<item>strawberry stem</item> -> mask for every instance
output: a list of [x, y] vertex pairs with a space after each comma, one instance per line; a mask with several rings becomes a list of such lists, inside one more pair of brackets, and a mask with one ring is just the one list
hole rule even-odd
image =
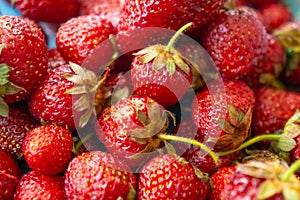
[[178, 37], [187, 29], [193, 25], [193, 23], [191, 22], [187, 24], [180, 28], [171, 39], [168, 44], [166, 48], [166, 51], [170, 51]]
[[282, 175], [280, 179], [281, 179], [281, 181], [287, 182], [290, 178], [300, 167], [300, 159], [299, 159], [293, 163], [286, 172]]
[[214, 163], [218, 163], [218, 156], [210, 149], [205, 145], [195, 140], [178, 136], [171, 135], [165, 134], [158, 134], [157, 137], [163, 140], [167, 140], [172, 141], [182, 142], [186, 143], [191, 144], [200, 148], [207, 152], [213, 159], [216, 162]]
[[265, 135], [263, 135], [257, 136], [247, 141], [237, 148], [235, 149], [223, 152], [217, 152], [218, 155], [221, 156], [229, 155], [230, 154], [241, 150], [258, 142], [266, 140], [271, 141], [278, 141], [282, 136], [283, 135], [267, 134]]

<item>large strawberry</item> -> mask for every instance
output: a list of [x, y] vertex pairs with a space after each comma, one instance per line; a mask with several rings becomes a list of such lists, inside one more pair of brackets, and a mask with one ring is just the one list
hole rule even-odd
[[1, 103], [0, 115], [4, 116], [8, 116], [8, 108], [5, 102], [10, 103], [24, 99], [42, 80], [46, 74], [47, 64], [47, 48], [45, 38], [41, 30], [36, 23], [25, 18], [17, 16], [1, 16], [0, 19], [0, 72], [0, 105]]
[[1, 117], [0, 115], [0, 127], [1, 125], [0, 134], [0, 147], [5, 151], [13, 155], [19, 159], [23, 158], [22, 143], [25, 136], [27, 135], [28, 131], [34, 128], [38, 125], [37, 123], [33, 121], [26, 106], [22, 104], [11, 104], [9, 107], [9, 116], [7, 117]]
[[208, 186], [206, 182], [205, 177], [200, 171], [196, 169], [184, 159], [172, 154], [166, 154], [164, 155], [160, 155], [152, 159], [142, 167], [139, 182], [138, 199], [177, 199], [206, 200], [208, 193]]
[[33, 199], [40, 200], [64, 200], [66, 199], [64, 187], [63, 177], [59, 176], [46, 176], [34, 171], [31, 171], [26, 174], [22, 176], [17, 187], [16, 191], [14, 195], [14, 199], [17, 200]]
[[92, 199], [106, 199], [110, 200], [117, 199], [135, 199], [135, 190], [137, 181], [135, 175], [130, 171], [129, 167], [119, 160], [110, 154], [105, 152], [97, 151], [90, 152], [84, 153], [76, 157], [70, 162], [67, 170], [65, 174], [65, 186], [66, 194], [68, 199], [83, 199], [87, 200]]
[[263, 59], [263, 55], [267, 49], [267, 37], [265, 28], [258, 19], [246, 12], [235, 10], [230, 10], [220, 13], [215, 20], [204, 28], [202, 32], [198, 32], [201, 34], [201, 42], [214, 61], [222, 76], [230, 78], [240, 78], [244, 76], [256, 65]]
[[215, 81], [208, 84], [206, 89], [197, 94], [192, 105], [192, 114], [194, 122], [199, 129], [197, 139], [203, 141], [211, 142], [218, 149], [234, 149], [240, 145], [248, 136], [250, 129], [253, 108], [255, 103], [255, 99], [254, 92], [244, 83], [238, 80], [230, 80], [224, 79], [224, 81]]
[[21, 176], [21, 171], [12, 156], [5, 152], [1, 150], [0, 151], [0, 199], [5, 200], [9, 200], [13, 199], [13, 195], [18, 184], [19, 180]]
[[40, 0], [36, 1], [24, 0], [13, 0], [13, 5], [19, 10], [22, 15], [36, 21], [58, 22], [58, 23], [66, 21], [72, 17], [74, 17], [77, 13], [79, 9], [79, 5], [77, 0]]
[[194, 22], [194, 29], [199, 28], [210, 21], [214, 19], [215, 15], [217, 14], [224, 4], [225, 0], [214, 0], [210, 1], [200, 0], [201, 1], [188, 0], [182, 1], [184, 0], [167, 0], [151, 1], [149, 0], [143, 1], [125, 0], [123, 9], [121, 12], [121, 18], [118, 27], [118, 31], [125, 31], [143, 27], [159, 27], [177, 30], [185, 24], [189, 22]]
[[72, 135], [70, 131], [62, 127], [55, 125], [46, 125], [37, 127], [29, 132], [24, 139], [22, 147], [24, 154], [25, 159], [30, 168], [40, 173], [47, 175], [55, 175], [63, 171], [68, 164], [71, 158], [73, 144]]
[[61, 25], [61, 26], [58, 30], [56, 38], [57, 48], [63, 57], [66, 61], [70, 61], [78, 64], [82, 64], [82, 63], [88, 55], [90, 55], [94, 48], [96, 48], [100, 43], [109, 38], [109, 34], [110, 35], [115, 33], [115, 29], [111, 23], [111, 22], [106, 19], [96, 15], [86, 15], [73, 18]]

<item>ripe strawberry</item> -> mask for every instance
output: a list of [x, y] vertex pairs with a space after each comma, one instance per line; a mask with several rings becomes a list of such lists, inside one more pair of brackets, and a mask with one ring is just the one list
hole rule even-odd
[[101, 16], [106, 19], [110, 20], [112, 24], [116, 27], [120, 20], [120, 13], [124, 3], [124, 0], [108, 0], [110, 1], [104, 0], [98, 0], [90, 1], [80, 0], [81, 5], [80, 14], [81, 15], [90, 15], [92, 14]]
[[1, 117], [0, 115], [0, 148], [14, 156], [18, 158], [19, 159], [23, 158], [22, 145], [23, 140], [26, 135], [27, 135], [28, 131], [36, 127], [38, 124], [32, 120], [31, 116], [30, 116], [26, 106], [22, 104], [11, 104], [9, 108], [9, 116], [7, 117]]
[[300, 96], [298, 93], [290, 92], [283, 90], [277, 90], [270, 88], [260, 88], [256, 93], [256, 106], [253, 112], [253, 122], [252, 126], [253, 130], [253, 133], [257, 135], [273, 133], [283, 128], [285, 124], [291, 116], [293, 116], [296, 110], [299, 109], [300, 101]]
[[65, 186], [66, 194], [68, 199], [87, 199], [85, 200], [94, 199], [135, 199], [136, 178], [134, 174], [130, 171], [129, 167], [108, 153], [99, 151], [90, 152], [84, 153], [76, 157], [70, 162], [67, 170], [65, 174]]
[[244, 81], [253, 87], [256, 88], [260, 87], [261, 85], [276, 86], [277, 81], [276, 80], [276, 79], [281, 73], [284, 67], [285, 61], [285, 52], [283, 47], [275, 37], [269, 34], [267, 35], [268, 41], [268, 49], [264, 56], [263, 60], [262, 61], [258, 63], [258, 65], [253, 68], [244, 79]]
[[286, 178], [281, 177], [287, 172], [287, 168], [283, 166], [278, 162], [274, 161], [269, 161], [265, 162], [259, 161], [249, 161], [249, 162], [232, 167], [226, 167], [220, 169], [221, 171], [212, 176], [213, 188], [212, 195], [211, 199], [215, 200], [226, 199], [248, 199], [252, 200], [259, 199], [271, 199], [278, 200], [287, 199], [292, 196], [294, 200], [300, 198], [299, 188], [300, 190], [300, 183], [298, 179], [293, 175]]
[[208, 193], [208, 185], [204, 180], [205, 178], [200, 171], [194, 169], [193, 166], [186, 161], [184, 159], [172, 154], [167, 154], [163, 155], [160, 155], [152, 159], [142, 167], [139, 182], [138, 199], [191, 199], [206, 200]]
[[191, 0], [183, 1], [182, 0], [178, 1], [173, 0], [169, 1], [162, 0], [158, 1], [141, 1], [125, 0], [123, 8], [121, 12], [121, 18], [118, 27], [118, 31], [125, 31], [132, 30], [137, 28], [146, 27], [157, 27], [166, 28], [170, 29], [177, 30], [181, 27], [187, 23], [192, 22], [194, 23], [194, 29], [200, 28], [205, 24], [214, 19], [216, 14], [217, 14], [224, 4], [226, 0], [213, 0], [208, 2], [203, 0], [199, 1], [195, 1]]
[[[3, 100], [8, 103], [12, 103], [24, 99], [42, 80], [46, 74], [47, 62], [47, 48], [45, 38], [41, 30], [36, 23], [25, 18], [17, 16], [0, 16], [0, 68], [1, 74], [0, 91], [1, 89], [0, 96], [1, 109], [0, 115], [7, 116], [8, 113], [7, 108], [4, 104]], [[2, 110], [6, 107], [6, 111]]]
[[221, 13], [218, 16], [214, 21], [205, 27], [201, 33], [201, 43], [211, 56], [220, 72], [222, 76], [230, 78], [240, 78], [244, 76], [256, 65], [263, 59], [263, 55], [267, 49], [267, 37], [265, 28], [259, 20], [250, 14], [236, 10], [229, 10]]
[[194, 122], [199, 129], [197, 139], [201, 141], [205, 141], [216, 146], [213, 148], [221, 150], [235, 149], [247, 138], [250, 127], [252, 115], [252, 111], [255, 104], [255, 98], [254, 93], [244, 82], [237, 80], [230, 80], [224, 79], [224, 82], [215, 81], [208, 84], [204, 90], [197, 94], [192, 104], [192, 115]]
[[63, 58], [59, 51], [55, 48], [53, 49], [48, 50], [48, 67], [47, 71], [48, 73], [54, 69], [62, 65], [67, 64], [65, 60]]
[[21, 171], [12, 156], [5, 152], [0, 149], [0, 199], [3, 200], [8, 200], [13, 199], [13, 195], [18, 184], [19, 179], [21, 176]]
[[58, 30], [56, 38], [57, 48], [63, 57], [67, 62], [70, 61], [78, 64], [82, 64], [86, 57], [91, 54], [94, 48], [96, 48], [100, 43], [109, 38], [109, 34], [110, 35], [115, 33], [115, 29], [112, 24], [108, 20], [96, 15], [86, 15], [73, 18], [61, 25], [61, 26]]
[[37, 200], [64, 200], [66, 199], [65, 194], [63, 181], [63, 177], [59, 176], [46, 176], [34, 171], [31, 171], [24, 175], [23, 175], [19, 183], [15, 193], [14, 196], [14, 200], [36, 199]]
[[23, 0], [14, 0], [13, 5], [20, 11], [21, 15], [22, 15], [36, 21], [57, 22], [59, 22], [57, 23], [63, 22], [73, 17], [77, 14], [79, 7], [77, 0], [41, 0], [37, 1]]
[[68, 164], [71, 158], [73, 144], [72, 135], [70, 131], [62, 127], [55, 125], [46, 125], [44, 126], [40, 126], [30, 131], [29, 132], [24, 139], [22, 147], [24, 154], [25, 159], [30, 168], [37, 172], [41, 173], [45, 175], [55, 175], [63, 171]]
[[272, 29], [275, 29], [288, 22], [292, 20], [292, 14], [290, 9], [282, 4], [278, 3], [274, 3], [276, 4], [268, 4], [263, 6], [258, 9], [258, 11], [268, 22], [268, 23]]

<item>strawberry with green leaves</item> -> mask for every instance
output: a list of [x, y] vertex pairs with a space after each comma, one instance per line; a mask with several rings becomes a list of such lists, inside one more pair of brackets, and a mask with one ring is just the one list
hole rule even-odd
[[207, 199], [208, 193], [209, 188], [207, 183], [208, 179], [199, 170], [195, 168], [183, 158], [176, 155], [170, 154], [166, 154], [155, 157], [148, 162], [142, 167], [139, 179], [138, 199], [180, 199], [203, 200]]
[[106, 199], [110, 200], [117, 199], [135, 199], [136, 191], [135, 191], [137, 182], [135, 174], [132, 173], [129, 167], [120, 160], [116, 158], [111, 154], [105, 152], [97, 151], [92, 151], [77, 156], [70, 162], [68, 167], [65, 173], [65, 187], [67, 199], [83, 199], [87, 200], [92, 199]]
[[35, 22], [19, 16], [1, 16], [0, 19], [0, 82], [0, 116], [8, 116], [8, 108], [7, 103], [11, 103], [25, 99], [27, 95], [31, 93], [34, 88], [42, 81], [47, 72], [47, 48], [45, 38], [41, 30]]
[[46, 125], [37, 127], [29, 132], [24, 139], [22, 146], [23, 151], [25, 159], [30, 168], [39, 173], [46, 175], [55, 175], [63, 171], [68, 164], [71, 158], [73, 143], [72, 133], [68, 130], [62, 127], [55, 125]]

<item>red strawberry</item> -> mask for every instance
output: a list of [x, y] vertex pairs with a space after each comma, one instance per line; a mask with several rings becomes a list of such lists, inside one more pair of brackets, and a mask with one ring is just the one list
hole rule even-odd
[[55, 48], [53, 49], [48, 50], [48, 67], [47, 71], [48, 73], [54, 69], [62, 65], [67, 64], [65, 60], [63, 58], [59, 51]]
[[65, 188], [68, 199], [106, 199], [110, 200], [115, 199], [135, 199], [136, 178], [134, 174], [130, 171], [129, 167], [111, 155], [111, 154], [99, 151], [94, 151], [92, 152], [84, 153], [76, 157], [70, 162], [67, 170], [65, 174]]
[[214, 61], [222, 76], [230, 78], [240, 78], [244, 76], [256, 65], [263, 59], [263, 55], [267, 49], [267, 41], [266, 30], [260, 21], [252, 15], [236, 10], [229, 10], [223, 12], [210, 24], [205, 27], [201, 33], [201, 42]]
[[256, 7], [261, 7], [261, 6], [274, 3], [278, 3], [280, 1], [278, 0], [248, 0], [249, 3]]
[[190, 22], [194, 22], [194, 28], [197, 29], [201, 27], [205, 24], [214, 19], [216, 14], [217, 14], [224, 4], [226, 0], [213, 0], [208, 2], [204, 0], [196, 1], [191, 0], [183, 1], [174, 0], [166, 1], [165, 0], [153, 1], [148, 0], [144, 1], [125, 0], [123, 9], [121, 12], [121, 18], [118, 27], [118, 31], [126, 31], [131, 30], [136, 28], [147, 27], [159, 27], [177, 30], [185, 24]]
[[80, 14], [83, 15], [89, 15], [93, 14], [95, 15], [99, 15], [106, 19], [110, 20], [112, 24], [116, 27], [119, 22], [120, 18], [120, 14], [123, 4], [124, 4], [124, 0], [98, 0], [90, 1], [80, 0], [81, 6]]
[[281, 200], [293, 196], [293, 199], [299, 199], [300, 197], [299, 188], [300, 190], [300, 183], [298, 179], [293, 175], [286, 178], [281, 177], [287, 172], [287, 168], [275, 161], [268, 161], [264, 162], [260, 161], [249, 161], [249, 162], [232, 167], [221, 168], [219, 172], [217, 171], [215, 175], [212, 176], [213, 188], [212, 195], [211, 199], [215, 200], [228, 199], [250, 199], [248, 200], [264, 199]]
[[300, 96], [298, 93], [290, 92], [283, 90], [277, 90], [270, 88], [260, 88], [256, 93], [256, 99], [257, 101], [256, 106], [253, 112], [253, 122], [252, 126], [254, 134], [258, 134], [259, 135], [264, 134], [268, 134], [273, 133], [283, 128], [288, 119], [293, 116], [296, 110], [299, 109], [300, 101]]
[[11, 104], [9, 108], [9, 116], [7, 117], [1, 117], [0, 115], [0, 147], [5, 151], [11, 154], [19, 159], [23, 158], [22, 145], [23, 140], [26, 135], [27, 135], [28, 131], [36, 127], [37, 123], [33, 121], [26, 106], [21, 104]]
[[292, 20], [292, 15], [291, 11], [288, 7], [278, 3], [274, 3], [276, 4], [268, 4], [263, 6], [258, 9], [258, 11], [268, 22], [268, 23], [272, 29], [275, 29], [288, 22]]
[[220, 82], [216, 81], [208, 84], [207, 88], [196, 95], [192, 105], [192, 115], [194, 122], [199, 128], [198, 135], [198, 140], [203, 141], [212, 142], [216, 149], [235, 149], [247, 138], [250, 127], [252, 115], [252, 111], [255, 103], [255, 99], [254, 92], [243, 82], [236, 80], [226, 80], [225, 78], [224, 82]]
[[55, 125], [47, 125], [43, 126], [40, 126], [30, 131], [24, 139], [22, 147], [24, 154], [25, 159], [28, 164], [30, 168], [37, 172], [41, 173], [45, 175], [54, 175], [59, 173], [63, 171], [68, 164], [71, 158], [73, 144], [72, 135], [70, 131], [62, 127]]
[[65, 194], [63, 181], [63, 177], [59, 176], [46, 176], [34, 171], [30, 171], [30, 172], [22, 176], [15, 193], [14, 196], [14, 200], [36, 199], [37, 200], [64, 200], [66, 199]]
[[56, 38], [57, 48], [63, 57], [67, 62], [70, 61], [78, 64], [82, 64], [86, 57], [91, 54], [94, 48], [96, 48], [100, 43], [109, 38], [109, 34], [110, 35], [115, 33], [115, 29], [112, 24], [108, 20], [96, 15], [86, 15], [73, 18], [61, 25], [61, 26], [58, 30]]
[[36, 23], [25, 18], [17, 16], [0, 16], [0, 63], [1, 79], [0, 86], [1, 90], [0, 95], [1, 110], [0, 115], [4, 115], [7, 116], [8, 112], [3, 110], [4, 106], [7, 110], [7, 108], [4, 104], [2, 96], [7, 103], [12, 103], [24, 99], [42, 80], [46, 74], [47, 64], [47, 48], [45, 38], [41, 30]]
[[264, 58], [260, 63], [259, 61], [258, 65], [253, 68], [244, 79], [248, 84], [255, 88], [257, 88], [262, 85], [276, 86], [276, 79], [281, 73], [284, 67], [285, 61], [285, 52], [283, 47], [275, 37], [269, 34], [268, 33], [267, 39], [268, 37], [268, 49], [264, 56]]
[[3, 200], [8, 200], [13, 199], [13, 195], [18, 184], [19, 179], [21, 176], [21, 171], [12, 156], [5, 152], [0, 149], [0, 199]]
[[152, 159], [142, 167], [139, 179], [139, 184], [138, 199], [191, 199], [206, 200], [208, 193], [208, 187], [206, 182], [204, 181], [205, 177], [200, 177], [202, 176], [200, 171], [194, 169], [193, 166], [186, 161], [184, 159], [172, 154], [167, 154], [163, 155], [160, 155]]
[[57, 22], [63, 22], [73, 17], [77, 14], [79, 7], [77, 0], [41, 0], [37, 1], [23, 0], [14, 0], [13, 5], [19, 10], [22, 15], [36, 21]]

